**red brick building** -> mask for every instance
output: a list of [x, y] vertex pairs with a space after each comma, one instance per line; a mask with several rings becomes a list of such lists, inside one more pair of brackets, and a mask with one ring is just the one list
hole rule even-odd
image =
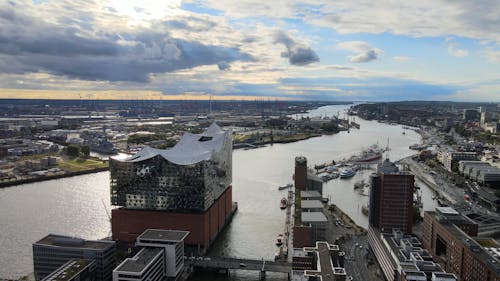
[[112, 209], [112, 228], [113, 240], [132, 243], [135, 242], [136, 238], [147, 229], [151, 228], [155, 229], [178, 230], [189, 231], [190, 233], [185, 241], [185, 245], [196, 246], [203, 248], [208, 247], [229, 220], [233, 212], [232, 191], [231, 185], [214, 203], [207, 211], [200, 213], [181, 213], [161, 211], [145, 210], [129, 210], [124, 208]]
[[500, 263], [499, 254], [500, 246], [489, 239], [487, 244], [483, 243], [484, 239], [476, 237], [478, 230], [478, 225], [460, 214], [451, 208], [445, 207], [439, 207], [435, 212], [427, 211], [424, 216], [424, 222], [423, 245], [436, 259], [444, 268], [448, 272], [454, 273], [460, 281], [500, 281]]

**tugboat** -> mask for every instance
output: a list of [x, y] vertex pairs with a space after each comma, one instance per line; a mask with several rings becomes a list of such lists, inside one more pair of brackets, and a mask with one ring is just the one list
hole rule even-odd
[[351, 169], [347, 169], [345, 170], [340, 173], [340, 177], [341, 179], [353, 177], [356, 173]]
[[288, 202], [287, 202], [286, 198], [282, 198], [280, 202], [280, 209], [283, 210], [287, 208], [287, 206]]
[[283, 235], [281, 234], [280, 233], [277, 237], [275, 245], [279, 247], [283, 245]]
[[289, 183], [289, 184], [279, 186], [279, 188], [277, 189], [282, 190], [293, 187], [293, 184]]

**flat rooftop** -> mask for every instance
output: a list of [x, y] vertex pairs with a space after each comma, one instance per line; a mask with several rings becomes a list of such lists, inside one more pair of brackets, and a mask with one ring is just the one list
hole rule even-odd
[[[334, 267], [334, 261], [332, 261], [330, 250], [332, 250], [332, 248], [327, 242], [321, 241], [316, 242], [316, 247], [315, 251], [318, 257], [318, 270], [305, 270], [305, 276], [309, 276], [320, 277], [324, 281], [337, 280], [338, 276], [346, 276], [346, 272], [344, 268], [338, 267]], [[311, 248], [304, 248], [308, 250], [311, 250]], [[339, 249], [336, 246], [335, 249]]]
[[436, 207], [435, 209], [441, 213], [447, 215], [459, 215], [459, 213], [454, 209], [450, 207]]
[[60, 267], [44, 278], [42, 281], [65, 281], [69, 280], [73, 278], [77, 275], [84, 270], [88, 268], [93, 264], [93, 260], [79, 259], [72, 259], [64, 264]]
[[301, 191], [300, 194], [301, 198], [305, 199], [308, 198], [321, 198], [322, 196], [318, 191], [314, 190], [309, 190], [305, 191]]
[[313, 223], [317, 222], [326, 223], [327, 221], [327, 219], [325, 215], [321, 212], [302, 212], [301, 215], [301, 221], [304, 223]]
[[304, 209], [322, 209], [323, 207], [323, 205], [321, 201], [317, 200], [301, 200], [301, 208]]
[[167, 241], [180, 242], [184, 240], [186, 238], [189, 233], [188, 231], [172, 230], [149, 229], [147, 229], [137, 238], [138, 240], [143, 239], [152, 240], [163, 241]]
[[60, 235], [50, 234], [33, 244], [36, 245], [40, 245], [60, 247], [67, 248], [84, 249], [103, 250], [114, 245], [115, 243], [114, 241], [106, 240], [87, 240], [80, 238]]
[[153, 259], [159, 255], [163, 255], [163, 249], [151, 247], [147, 247], [142, 249], [132, 258], [128, 258], [123, 261], [114, 271], [120, 272], [139, 273], [143, 271], [150, 264]]

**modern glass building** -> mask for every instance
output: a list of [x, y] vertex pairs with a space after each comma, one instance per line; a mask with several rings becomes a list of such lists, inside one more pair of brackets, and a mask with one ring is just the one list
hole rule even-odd
[[201, 134], [186, 133], [174, 147], [164, 150], [147, 147], [127, 159], [110, 159], [110, 170], [111, 204], [121, 207], [112, 211], [112, 230], [114, 239], [122, 241], [132, 242], [145, 230], [150, 228], [183, 230], [192, 232], [186, 240], [186, 244], [207, 247], [223, 227], [233, 211], [232, 192], [232, 131], [224, 131], [214, 123]]
[[230, 131], [223, 131], [214, 123], [206, 131], [201, 134], [186, 133], [173, 148], [164, 150], [147, 147], [131, 157], [123, 160], [110, 159], [111, 182], [111, 204], [131, 209], [164, 210], [180, 212], [205, 212], [232, 182], [232, 136]]

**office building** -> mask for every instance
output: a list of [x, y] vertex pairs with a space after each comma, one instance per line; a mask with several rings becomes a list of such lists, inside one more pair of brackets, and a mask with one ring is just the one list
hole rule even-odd
[[58, 268], [50, 274], [41, 281], [95, 281], [95, 262], [91, 260], [79, 259], [72, 259]]
[[300, 281], [304, 280], [313, 281], [323, 281], [352, 280], [352, 278], [347, 275], [344, 266], [344, 261], [345, 253], [339, 249], [339, 246], [334, 244], [330, 244], [324, 241], [319, 241], [315, 243], [315, 247], [304, 247], [300, 249], [294, 249], [293, 264], [293, 269], [290, 278], [293, 281]]
[[398, 229], [402, 231], [406, 234], [411, 234], [412, 230], [413, 200], [414, 180], [414, 176], [408, 173], [399, 171], [398, 167], [387, 159], [379, 165], [377, 173], [371, 176], [370, 204], [369, 209], [369, 223], [371, 227], [379, 228], [381, 232], [390, 232], [394, 229]]
[[128, 258], [121, 263], [113, 272], [113, 281], [159, 281], [164, 279], [164, 272], [165, 270], [163, 249], [159, 248], [143, 248], [132, 258]]
[[321, 212], [301, 212], [301, 219], [302, 225], [307, 226], [311, 228], [311, 234], [312, 242], [318, 241], [326, 239], [325, 234], [328, 222], [328, 220], [325, 215]]
[[463, 120], [466, 121], [476, 121], [480, 118], [480, 114], [477, 110], [473, 109], [464, 109], [463, 114]]
[[458, 171], [459, 167], [459, 161], [463, 161], [465, 160], [469, 161], [473, 161], [477, 160], [477, 154], [478, 153], [474, 152], [451, 151], [444, 153], [444, 154], [442, 158], [442, 163], [445, 168], [449, 171], [451, 172]]
[[147, 147], [127, 159], [122, 160], [110, 159], [111, 199], [112, 204], [121, 207], [112, 210], [112, 229], [113, 239], [131, 243], [143, 232], [147, 229], [173, 229], [189, 231], [190, 235], [186, 239], [186, 244], [205, 250], [214, 240], [229, 220], [236, 208], [232, 201], [232, 135], [230, 131], [224, 131], [214, 123], [201, 134], [186, 133], [174, 147], [164, 150]]
[[426, 211], [424, 217], [423, 245], [447, 271], [455, 274], [459, 281], [474, 281], [478, 280], [493, 281], [500, 281], [500, 245], [493, 239], [477, 237], [478, 231], [478, 225], [473, 222], [453, 209], [448, 207], [440, 207], [433, 211]]
[[438, 264], [434, 263], [432, 257], [427, 250], [423, 249], [421, 243], [416, 237], [409, 235], [405, 235], [399, 230], [393, 228], [392, 233], [381, 233], [378, 228], [369, 227], [368, 234], [368, 241], [379, 264], [385, 279], [389, 281], [422, 281], [431, 280], [433, 274], [442, 274], [439, 276], [447, 276], [455, 279], [449, 279], [454, 281], [458, 280], [451, 274], [445, 273]]
[[116, 260], [115, 251], [116, 247], [114, 241], [104, 240], [90, 240], [58, 235], [50, 234], [33, 244], [33, 258], [35, 279], [38, 281], [41, 280], [72, 259], [86, 259], [95, 262], [95, 279], [98, 281], [108, 281], [112, 279], [112, 273], [113, 269], [116, 265]]
[[113, 272], [113, 281], [129, 281], [133, 280], [142, 281], [151, 281], [162, 280], [165, 278], [176, 278], [183, 268], [184, 264], [184, 241], [190, 232], [184, 231], [147, 229], [137, 239], [136, 246], [143, 247], [133, 258], [128, 258], [121, 263]]

